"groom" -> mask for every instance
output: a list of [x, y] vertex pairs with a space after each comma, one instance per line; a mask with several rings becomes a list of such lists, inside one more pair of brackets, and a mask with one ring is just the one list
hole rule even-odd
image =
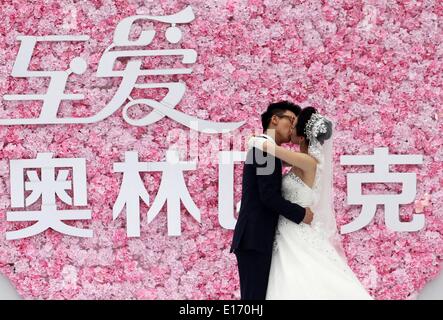
[[[248, 151], [243, 171], [242, 194], [241, 205], [230, 251], [234, 252], [237, 258], [239, 272], [241, 297], [242, 300], [265, 300], [271, 263], [273, 243], [278, 219], [280, 214], [298, 224], [302, 222], [310, 224], [314, 216], [311, 211], [284, 199], [281, 194], [282, 172], [282, 164], [280, 160], [254, 147]], [[266, 112], [261, 115], [264, 133], [262, 136], [274, 142], [278, 145], [290, 142], [292, 133], [301, 109], [299, 106], [286, 101], [269, 104]]]

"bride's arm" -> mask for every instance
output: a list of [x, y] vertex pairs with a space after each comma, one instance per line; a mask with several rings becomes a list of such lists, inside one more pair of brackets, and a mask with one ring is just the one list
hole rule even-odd
[[285, 167], [291, 167], [292, 165], [284, 161], [282, 161], [282, 166]]
[[292, 166], [298, 167], [303, 171], [315, 170], [317, 163], [315, 159], [308, 155], [304, 153], [298, 152], [293, 151], [282, 147], [266, 141], [263, 144], [263, 151], [269, 153], [287, 163]]

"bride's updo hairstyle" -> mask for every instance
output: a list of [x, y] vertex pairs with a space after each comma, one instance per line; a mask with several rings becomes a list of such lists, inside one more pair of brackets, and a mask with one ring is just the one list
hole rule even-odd
[[298, 120], [295, 128], [297, 136], [301, 136], [305, 138], [306, 142], [308, 145], [312, 138], [314, 138], [322, 144], [327, 140], [331, 138], [332, 134], [332, 122], [324, 117], [320, 115], [314, 107], [305, 107], [298, 116]]

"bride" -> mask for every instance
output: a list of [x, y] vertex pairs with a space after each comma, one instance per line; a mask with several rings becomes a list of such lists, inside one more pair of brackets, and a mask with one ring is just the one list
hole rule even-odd
[[266, 299], [329, 299], [333, 300], [344, 299], [372, 299], [348, 265], [340, 244], [335, 219], [332, 203], [332, 122], [319, 114], [314, 107], [308, 107], [302, 110], [294, 129], [291, 141], [300, 145], [300, 152], [295, 152], [276, 145], [268, 140], [258, 137], [251, 138], [248, 146], [258, 148], [277, 157], [293, 168], [282, 179], [282, 196], [288, 200], [304, 207], [310, 207], [314, 213], [314, 218], [311, 224], [297, 224], [280, 215], [276, 232], [269, 278]]

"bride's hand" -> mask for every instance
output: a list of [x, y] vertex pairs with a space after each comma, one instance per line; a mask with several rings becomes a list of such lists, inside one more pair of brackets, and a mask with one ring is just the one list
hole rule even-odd
[[267, 139], [262, 137], [256, 137], [252, 136], [254, 137], [249, 138], [248, 143], [248, 149], [257, 148], [263, 151], [265, 151], [267, 144]]

